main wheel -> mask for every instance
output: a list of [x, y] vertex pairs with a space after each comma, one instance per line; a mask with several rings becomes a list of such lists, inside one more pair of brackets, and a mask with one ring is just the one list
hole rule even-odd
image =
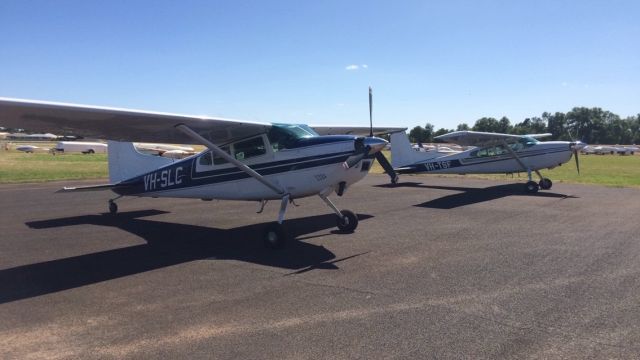
[[112, 201], [109, 201], [109, 212], [112, 214], [116, 214], [118, 210], [118, 207], [116, 203]]
[[526, 184], [526, 189], [527, 193], [537, 193], [539, 189], [539, 184], [533, 181], [528, 181]]
[[284, 228], [284, 226], [276, 222], [269, 225], [266, 229], [264, 233], [263, 240], [265, 247], [272, 249], [280, 249], [284, 247], [286, 243], [287, 239], [287, 234]]
[[348, 210], [342, 210], [341, 213], [344, 216], [340, 217], [337, 217], [337, 226], [341, 231], [346, 232], [353, 232], [357, 228], [358, 224], [358, 219], [357, 215], [352, 212]]
[[539, 183], [539, 187], [544, 190], [548, 190], [551, 189], [552, 185], [552, 181], [551, 180], [547, 178], [542, 178]]

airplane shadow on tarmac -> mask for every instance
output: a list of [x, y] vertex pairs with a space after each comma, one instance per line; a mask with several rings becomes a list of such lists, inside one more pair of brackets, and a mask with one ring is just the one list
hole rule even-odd
[[[230, 229], [221, 229], [192, 225], [140, 219], [144, 217], [168, 213], [160, 210], [121, 212], [115, 216], [108, 214], [80, 216], [29, 222], [25, 224], [34, 229], [44, 229], [88, 224], [119, 228], [145, 239], [146, 244], [88, 254], [0, 270], [0, 304], [69, 289], [192, 261], [204, 259], [231, 259], [303, 272], [315, 269], [337, 269], [336, 263], [345, 259], [336, 259], [332, 252], [321, 246], [293, 240], [288, 242], [285, 249], [275, 251], [264, 248], [260, 235], [267, 224], [256, 224]], [[287, 231], [294, 238], [337, 226], [334, 214], [286, 220]], [[369, 219], [372, 215], [359, 215], [360, 220]]]
[[451, 209], [464, 206], [498, 199], [509, 196], [523, 196], [553, 198], [563, 199], [578, 198], [578, 197], [571, 195], [560, 194], [542, 190], [537, 193], [531, 194], [524, 191], [524, 184], [518, 183], [514, 183], [499, 185], [483, 188], [426, 185], [422, 183], [414, 182], [403, 182], [405, 183], [378, 185], [375, 186], [382, 187], [407, 187], [443, 190], [458, 191], [459, 193], [448, 195], [422, 203], [413, 206], [419, 207], [441, 209]]

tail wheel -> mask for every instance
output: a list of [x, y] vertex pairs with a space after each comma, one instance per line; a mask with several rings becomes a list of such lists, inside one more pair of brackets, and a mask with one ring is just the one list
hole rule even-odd
[[266, 229], [263, 235], [263, 240], [264, 246], [270, 249], [281, 249], [285, 246], [288, 236], [284, 228], [284, 226], [276, 222], [269, 225]]
[[547, 178], [542, 178], [539, 183], [539, 187], [544, 190], [548, 190], [551, 189], [552, 185], [552, 181], [551, 180]]
[[537, 193], [539, 189], [539, 184], [533, 181], [528, 181], [526, 184], [526, 189], [527, 193]]
[[357, 228], [358, 224], [358, 218], [356, 214], [348, 210], [341, 210], [342, 217], [337, 217], [337, 226], [341, 231], [346, 232], [353, 232]]

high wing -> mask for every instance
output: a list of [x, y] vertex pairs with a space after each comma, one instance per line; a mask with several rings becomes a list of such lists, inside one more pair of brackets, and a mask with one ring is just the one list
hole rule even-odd
[[15, 128], [22, 128], [35, 132], [49, 132], [61, 135], [71, 134], [88, 138], [95, 138], [129, 142], [173, 143], [184, 144], [196, 144], [193, 138], [175, 129], [177, 125], [184, 124], [213, 143], [220, 144], [267, 132], [271, 127], [271, 123], [242, 121], [202, 116], [194, 116], [124, 109], [61, 103], [5, 98], [0, 98], [0, 126]]
[[[320, 135], [345, 135], [368, 136], [370, 135], [371, 128], [369, 127], [336, 126], [312, 126], [310, 127]], [[373, 127], [373, 132], [374, 136], [378, 136], [403, 131], [404, 131], [408, 128], [394, 127]]]
[[552, 136], [554, 135], [551, 133], [543, 133], [541, 134], [528, 134], [523, 136], [528, 137], [529, 137], [537, 139], [540, 138]]
[[551, 134], [516, 135], [510, 134], [496, 133], [469, 131], [457, 131], [435, 137], [434, 139], [463, 146], [473, 146], [482, 147], [504, 142], [512, 143], [527, 137], [532, 137], [536, 138], [540, 137], [551, 136]]

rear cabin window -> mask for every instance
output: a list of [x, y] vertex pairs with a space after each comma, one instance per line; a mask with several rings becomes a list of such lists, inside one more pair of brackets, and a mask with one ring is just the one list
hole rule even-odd
[[[227, 163], [227, 161], [221, 157], [217, 155], [215, 155], [210, 151], [200, 156], [199, 161], [199, 165], [206, 166], [218, 165]], [[227, 153], [229, 153], [229, 148], [230, 147], [227, 146], [220, 148]]]
[[241, 161], [249, 158], [258, 156], [266, 154], [266, 149], [264, 141], [262, 136], [247, 140], [238, 142], [233, 145], [233, 154], [236, 159]]
[[[470, 157], [486, 157], [497, 156], [509, 153], [509, 150], [503, 145], [498, 145], [496, 146], [483, 148], [470, 153]], [[516, 142], [508, 145], [514, 152], [517, 152], [534, 145], [539, 141], [529, 137], [525, 137], [520, 139]]]

